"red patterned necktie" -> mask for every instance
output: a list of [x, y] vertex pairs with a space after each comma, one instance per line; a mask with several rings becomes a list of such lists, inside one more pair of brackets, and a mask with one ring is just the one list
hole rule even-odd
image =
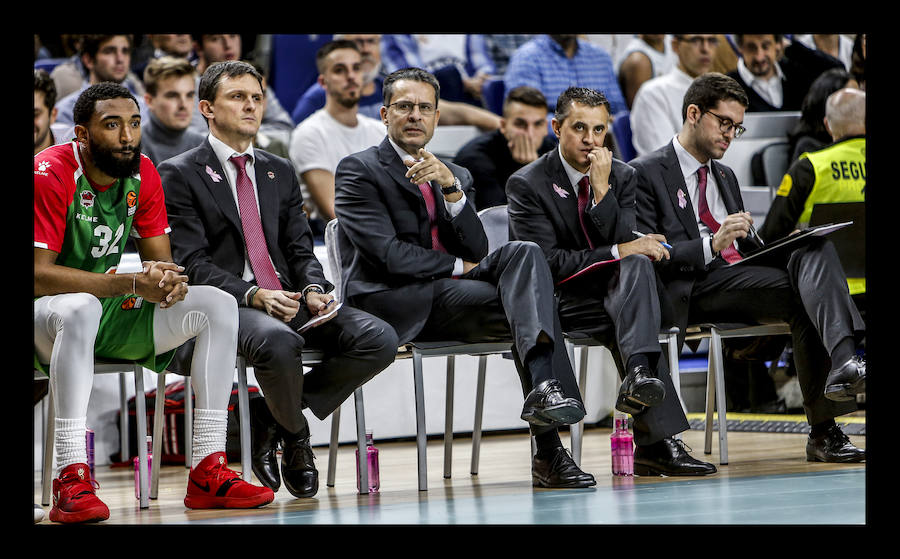
[[[707, 175], [709, 170], [707, 166], [703, 166], [698, 169], [698, 182], [699, 192], [698, 211], [700, 220], [711, 229], [715, 234], [721, 226], [712, 216], [709, 209], [707, 199]], [[730, 245], [721, 251], [722, 256], [727, 262], [732, 263], [743, 259], [731, 243]]]
[[429, 219], [429, 223], [432, 243], [432, 249], [443, 252], [447, 251], [440, 242], [439, 237], [436, 219], [436, 209], [434, 195], [429, 183], [424, 183], [418, 185], [425, 201], [427, 211]]
[[245, 169], [249, 154], [231, 157], [229, 161], [236, 167], [237, 173], [236, 187], [242, 227], [251, 267], [259, 288], [280, 290], [282, 287], [271, 261], [261, 224], [260, 216], [252, 183]]
[[578, 183], [578, 196], [577, 200], [578, 210], [578, 216], [581, 227], [590, 248], [593, 249], [594, 247], [587, 229], [585, 222], [585, 213], [588, 203], [591, 191], [589, 180], [589, 178], [586, 174]]

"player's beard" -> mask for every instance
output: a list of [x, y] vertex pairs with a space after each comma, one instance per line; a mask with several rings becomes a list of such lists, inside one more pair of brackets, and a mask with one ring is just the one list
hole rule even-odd
[[114, 154], [121, 151], [122, 147], [115, 150], [100, 146], [91, 139], [89, 147], [92, 160], [98, 169], [109, 176], [117, 178], [124, 178], [129, 177], [138, 173], [140, 169], [141, 151], [139, 142], [133, 149], [133, 156], [124, 160]]

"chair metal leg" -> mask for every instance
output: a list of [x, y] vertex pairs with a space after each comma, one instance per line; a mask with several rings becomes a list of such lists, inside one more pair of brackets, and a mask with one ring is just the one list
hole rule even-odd
[[243, 357], [239, 357], [237, 363], [237, 371], [239, 388], [238, 391], [239, 415], [241, 454], [242, 479], [248, 482], [251, 481], [250, 434], [249, 396], [248, 389], [247, 370], [246, 362]]
[[129, 441], [129, 430], [128, 421], [129, 415], [128, 410], [127, 399], [126, 378], [124, 374], [119, 374], [120, 422], [120, 457], [123, 462], [128, 460], [130, 456]]
[[666, 336], [666, 343], [668, 354], [670, 373], [680, 403], [685, 414], [687, 414], [687, 409], [682, 395], [680, 373], [680, 364], [679, 360], [680, 354], [677, 342], [677, 333], [671, 333]]
[[147, 446], [144, 441], [147, 433], [145, 392], [143, 374], [143, 368], [139, 365], [135, 365], [134, 370], [134, 375], [136, 410], [137, 448], [138, 452], [139, 464], [140, 508], [143, 509], [149, 508], [149, 482], [147, 469], [148, 459]]
[[716, 397], [716, 407], [718, 414], [719, 448], [720, 452], [720, 464], [728, 464], [727, 437], [727, 420], [726, 416], [727, 400], [725, 395], [724, 366], [722, 340], [717, 329], [712, 329], [710, 343], [710, 350], [712, 355], [715, 355], [715, 364], [714, 368]]
[[427, 455], [426, 450], [427, 436], [425, 418], [423, 374], [422, 356], [417, 349], [413, 348], [413, 369], [416, 410], [416, 433], [418, 468], [418, 487], [420, 491], [427, 491]]
[[184, 405], [185, 409], [184, 418], [184, 436], [185, 458], [185, 468], [192, 468], [192, 447], [193, 441], [192, 437], [193, 431], [193, 400], [191, 378], [190, 376], [184, 376]]
[[340, 405], [331, 413], [331, 429], [329, 445], [329, 454], [326, 485], [329, 487], [334, 487], [336, 475], [336, 463], [339, 441], [338, 443], [340, 423], [341, 407]]
[[706, 420], [705, 421], [704, 446], [704, 454], [711, 454], [712, 450], [713, 411], [715, 403], [715, 386], [716, 382], [714, 368], [714, 358], [711, 348], [708, 361], [706, 400], [705, 409]]
[[[572, 447], [572, 453], [573, 459], [576, 465], [580, 465], [582, 450], [582, 444], [584, 428], [584, 421], [582, 418], [578, 423], [570, 425], [570, 443]], [[586, 346], [581, 349], [578, 380], [579, 384], [579, 388], [583, 398], [585, 391], [589, 351], [589, 347]]]
[[453, 426], [453, 409], [455, 378], [455, 356], [447, 355], [446, 374], [446, 391], [445, 414], [444, 451], [444, 468], [443, 477], [447, 479], [451, 478], [452, 460]]
[[154, 500], [158, 498], [159, 478], [161, 465], [163, 429], [165, 423], [164, 404], [165, 404], [166, 372], [163, 371], [158, 374], [154, 414], [152, 445], [152, 454], [155, 458], [151, 464], [150, 492], [149, 497]]
[[362, 387], [360, 386], [354, 392], [354, 397], [357, 432], [357, 448], [358, 458], [357, 465], [359, 469], [359, 493], [364, 494], [369, 494], [368, 466], [364, 404]]
[[486, 374], [487, 356], [480, 356], [479, 360], [476, 391], [475, 411], [473, 431], [472, 454], [470, 469], [471, 475], [477, 475], [478, 471], [480, 452], [480, 445], [482, 433], [482, 428]]
[[55, 406], [52, 386], [48, 393], [47, 398], [48, 404], [43, 457], [42, 482], [42, 497], [41, 501], [42, 505], [46, 506], [50, 505], [50, 501], [51, 483], [54, 476], [52, 469], [55, 450]]

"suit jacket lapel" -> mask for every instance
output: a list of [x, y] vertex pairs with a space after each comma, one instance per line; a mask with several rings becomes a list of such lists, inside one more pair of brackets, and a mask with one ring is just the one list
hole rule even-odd
[[728, 179], [726, 174], [720, 165], [714, 161], [711, 161], [711, 170], [715, 175], [715, 179], [727, 211], [730, 214], [743, 210], [743, 205], [739, 196], [739, 188]]
[[212, 200], [216, 203], [228, 219], [238, 230], [243, 238], [241, 222], [232, 190], [226, 175], [208, 141], [201, 143], [202, 149], [196, 153], [195, 162], [197, 166], [196, 171], [210, 192]]
[[674, 146], [670, 143], [667, 148], [662, 163], [662, 172], [664, 181], [676, 215], [691, 239], [699, 237], [699, 230], [694, 210], [675, 151]]
[[[584, 237], [578, 219], [578, 210], [577, 193], [568, 176], [562, 164], [558, 150], [554, 149], [548, 154], [546, 170], [549, 182], [545, 187], [548, 191], [544, 193], [552, 199], [559, 212], [562, 221], [572, 237], [581, 245], [587, 246], [587, 241]], [[569, 193], [564, 197], [561, 192]]]
[[387, 137], [385, 137], [378, 149], [378, 158], [383, 163], [389, 174], [400, 187], [415, 198], [422, 202], [415, 207], [421, 206], [421, 210], [425, 211], [424, 200], [417, 185], [413, 184], [405, 175], [408, 169], [400, 159]]

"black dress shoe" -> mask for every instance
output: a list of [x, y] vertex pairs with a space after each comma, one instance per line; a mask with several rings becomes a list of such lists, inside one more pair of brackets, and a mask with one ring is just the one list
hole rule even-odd
[[[251, 437], [251, 466], [253, 472], [263, 485], [277, 492], [281, 485], [281, 478], [279, 472], [277, 458], [277, 445], [281, 438], [279, 432], [277, 424], [267, 408], [263, 398], [256, 398], [251, 401], [250, 425]], [[254, 405], [258, 401], [262, 404]]]
[[557, 426], [578, 423], [586, 414], [583, 404], [578, 399], [565, 397], [562, 390], [562, 386], [557, 379], [549, 379], [542, 382], [529, 393], [525, 399], [521, 418], [533, 425], [542, 426]]
[[828, 375], [826, 379], [825, 397], [834, 401], [846, 401], [855, 400], [856, 395], [865, 392], [866, 369], [866, 364], [864, 359], [855, 355], [839, 367], [831, 371]]
[[575, 463], [568, 450], [562, 447], [558, 447], [553, 451], [551, 456], [543, 458], [536, 454], [533, 459], [532, 468], [532, 474], [533, 486], [549, 488], [581, 488], [593, 486], [597, 483], [592, 475], [581, 470]]
[[865, 461], [865, 450], [854, 446], [838, 425], [832, 425], [825, 434], [815, 438], [809, 436], [806, 448], [807, 460], [812, 461], [838, 463], [849, 463]]
[[698, 476], [716, 473], [717, 469], [713, 464], [702, 462], [690, 456], [685, 448], [685, 442], [672, 438], [666, 438], [651, 445], [638, 446], [634, 453], [634, 474], [644, 476]]
[[666, 392], [664, 383], [654, 375], [646, 366], [638, 365], [629, 372], [620, 387], [615, 407], [619, 411], [633, 415], [643, 412], [646, 408], [654, 406], [662, 402], [665, 397]]
[[314, 460], [314, 455], [310, 445], [309, 432], [305, 428], [301, 435], [291, 435], [283, 432], [283, 446], [281, 472], [285, 486], [291, 494], [298, 498], [306, 498], [314, 496], [318, 490], [318, 472], [315, 467]]

